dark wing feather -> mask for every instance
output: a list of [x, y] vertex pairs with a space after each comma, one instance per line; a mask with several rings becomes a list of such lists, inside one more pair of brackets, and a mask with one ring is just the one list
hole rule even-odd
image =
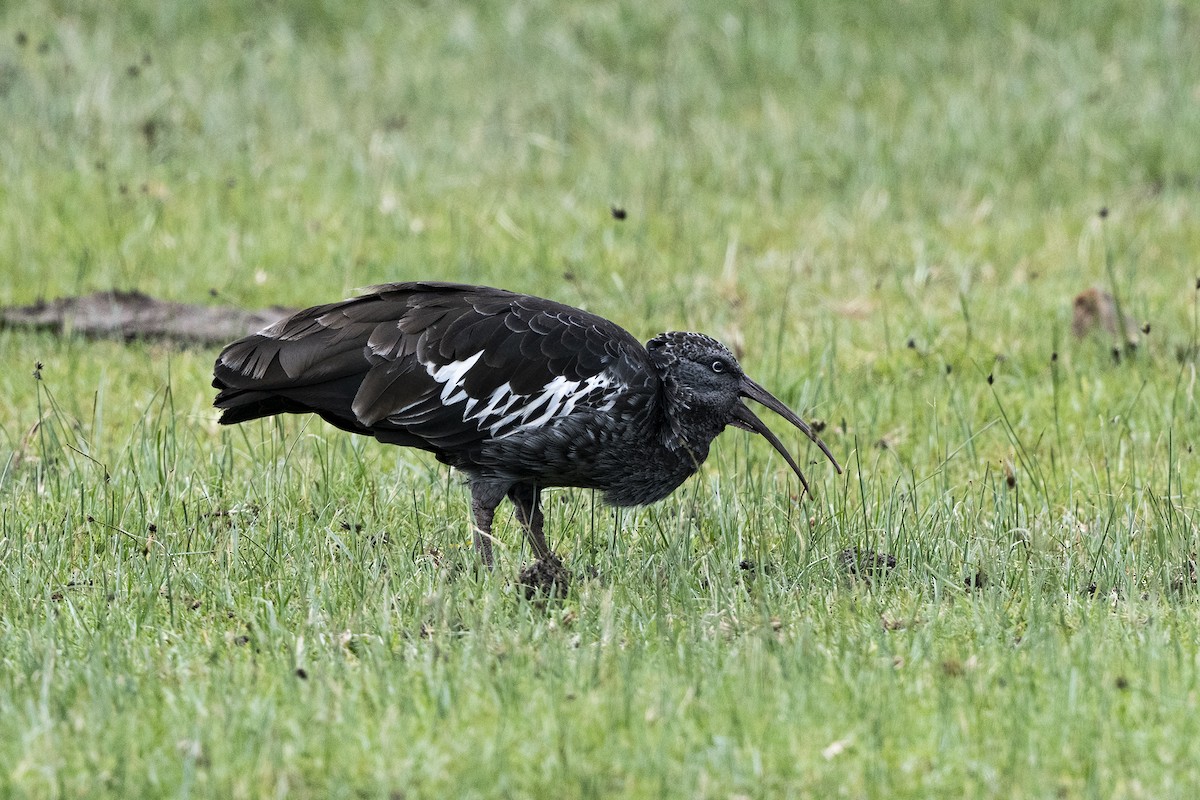
[[314, 412], [343, 429], [373, 434], [382, 440], [428, 449], [453, 462], [483, 441], [510, 435], [555, 408], [577, 412], [600, 407], [619, 390], [653, 394], [655, 386], [645, 379], [651, 371], [645, 349], [624, 329], [595, 315], [551, 301], [492, 288], [429, 282], [380, 285], [362, 297], [308, 309], [227, 347], [216, 361], [214, 385], [221, 390], [215, 404], [224, 410], [222, 424], [287, 412]]

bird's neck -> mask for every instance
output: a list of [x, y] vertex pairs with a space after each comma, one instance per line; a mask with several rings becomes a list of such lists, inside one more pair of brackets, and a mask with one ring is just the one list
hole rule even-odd
[[711, 410], [697, 404], [692, 393], [684, 389], [668, 384], [664, 399], [663, 427], [661, 433], [661, 442], [671, 451], [686, 459], [694, 461], [696, 469], [707, 457], [712, 442], [726, 426]]

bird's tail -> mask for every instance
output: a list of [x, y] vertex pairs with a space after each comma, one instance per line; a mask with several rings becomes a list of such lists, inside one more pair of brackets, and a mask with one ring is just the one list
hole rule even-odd
[[323, 355], [337, 352], [317, 337], [296, 341], [278, 338], [269, 329], [228, 345], [216, 360], [212, 385], [219, 390], [213, 404], [223, 411], [218, 423], [228, 425], [285, 413], [317, 413], [339, 427], [357, 432], [363, 430], [350, 408], [365, 370], [355, 365], [362, 357], [351, 354], [343, 355], [344, 364], [337, 361], [312, 367]]
[[284, 413], [301, 411], [306, 409], [294, 408], [292, 403], [285, 398], [273, 393], [232, 387], [222, 381], [219, 376], [213, 380], [213, 386], [220, 390], [213, 404], [223, 412], [218, 421], [225, 426]]

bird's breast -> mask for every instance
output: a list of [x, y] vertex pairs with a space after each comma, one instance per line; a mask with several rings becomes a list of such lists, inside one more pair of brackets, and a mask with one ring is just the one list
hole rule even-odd
[[670, 445], [661, 428], [645, 409], [631, 409], [618, 404], [605, 415], [576, 414], [554, 420], [535, 429], [528, 429], [483, 443], [476, 465], [484, 472], [513, 480], [534, 482], [546, 486], [569, 486], [603, 491], [606, 503], [622, 506], [646, 505], [665, 498], [698, 469], [708, 453], [707, 445], [699, 452]]

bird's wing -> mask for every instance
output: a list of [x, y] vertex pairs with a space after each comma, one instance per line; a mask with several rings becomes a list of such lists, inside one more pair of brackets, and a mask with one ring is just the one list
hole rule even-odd
[[237, 394], [281, 397], [291, 404], [285, 411], [312, 411], [345, 428], [445, 452], [529, 429], [575, 412], [608, 410], [622, 391], [647, 391], [648, 358], [642, 345], [621, 327], [584, 311], [547, 300], [490, 288], [434, 283], [380, 285], [363, 297], [304, 311], [226, 348], [217, 362], [218, 407], [232, 407]]

